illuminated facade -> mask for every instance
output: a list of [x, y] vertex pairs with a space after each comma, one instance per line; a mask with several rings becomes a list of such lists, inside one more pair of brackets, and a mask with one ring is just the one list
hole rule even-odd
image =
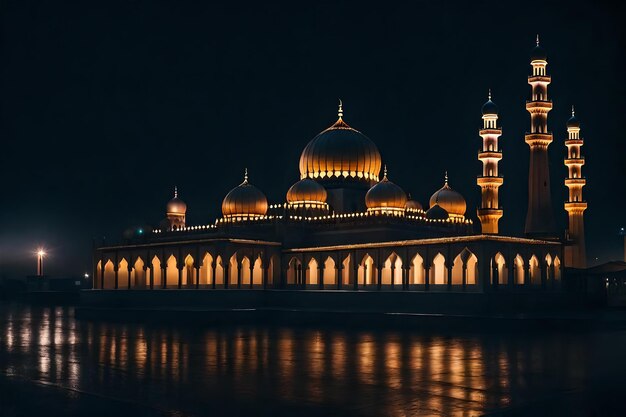
[[582, 168], [584, 161], [581, 151], [583, 143], [583, 139], [580, 135], [580, 124], [575, 115], [574, 109], [572, 106], [572, 115], [567, 124], [567, 138], [565, 142], [567, 153], [564, 163], [568, 170], [568, 176], [565, 180], [565, 184], [568, 189], [568, 198], [564, 205], [565, 210], [568, 214], [568, 237], [572, 240], [571, 244], [565, 247], [565, 259], [567, 265], [577, 268], [586, 268], [586, 255], [584, 221], [584, 212], [587, 207], [587, 203], [583, 200], [582, 189], [586, 184], [586, 180], [582, 175]]
[[[483, 126], [479, 133], [483, 143], [477, 158], [483, 163], [482, 175], [476, 181], [481, 190], [481, 203], [477, 213], [482, 229], [478, 234], [471, 219], [466, 216], [466, 202], [462, 194], [452, 188], [446, 172], [442, 187], [431, 195], [427, 209], [394, 183], [373, 140], [345, 123], [342, 102], [339, 106], [338, 120], [307, 143], [300, 157], [300, 179], [287, 192], [284, 201], [270, 203], [245, 170], [243, 181], [224, 197], [221, 217], [209, 225], [186, 225], [186, 204], [176, 196], [167, 204], [167, 216], [158, 228], [127, 239], [122, 244], [98, 247], [94, 253], [94, 287], [99, 289], [324, 289], [325, 290], [467, 291], [467, 292], [493, 292], [559, 291], [566, 245], [572, 240], [554, 238], [546, 148], [553, 139], [547, 131], [547, 114], [553, 104], [547, 98], [546, 57], [539, 45], [533, 50], [533, 75], [529, 77], [534, 99], [526, 104], [531, 115], [531, 132], [525, 136], [530, 147], [529, 206], [525, 231], [530, 237], [501, 236], [498, 223], [504, 212], [499, 202], [498, 192], [503, 183], [498, 165], [503, 155], [498, 142], [501, 132], [496, 105], [489, 99], [482, 109]], [[576, 265], [578, 253], [584, 253], [584, 232], [582, 232], [582, 211], [580, 215], [580, 228], [571, 216], [569, 235], [574, 241], [582, 242], [583, 252], [567, 252], [572, 254], [567, 266]], [[566, 162], [580, 160], [580, 148], [573, 141], [579, 140], [571, 125]], [[572, 187], [568, 204], [580, 205], [582, 196]], [[571, 166], [569, 182], [581, 169]]]
[[548, 114], [553, 106], [552, 101], [548, 99], [548, 86], [552, 79], [547, 73], [547, 59], [545, 51], [539, 44], [539, 36], [537, 35], [536, 47], [532, 50], [531, 59], [532, 74], [528, 78], [528, 83], [531, 87], [531, 100], [527, 101], [526, 108], [531, 117], [531, 124], [530, 131], [525, 136], [525, 140], [530, 148], [529, 185], [528, 192], [528, 206], [525, 229], [526, 235], [530, 237], [557, 237], [551, 198], [548, 152], [548, 148], [553, 140], [552, 133], [548, 131]]

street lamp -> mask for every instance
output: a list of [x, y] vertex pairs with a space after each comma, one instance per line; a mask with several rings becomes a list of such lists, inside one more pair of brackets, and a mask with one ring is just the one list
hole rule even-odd
[[43, 277], [43, 258], [46, 256], [46, 252], [41, 248], [36, 252], [37, 256], [37, 276]]

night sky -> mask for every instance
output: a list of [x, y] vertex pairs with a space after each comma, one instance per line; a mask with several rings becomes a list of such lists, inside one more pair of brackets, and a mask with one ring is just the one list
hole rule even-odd
[[626, 8], [609, 2], [575, 1], [558, 3], [473, 1], [462, 5], [446, 1], [394, 3], [380, 1], [375, 8], [364, 3], [296, 2], [254, 4], [171, 1], [72, 1], [2, 1], [0, 160], [2, 188], [0, 219], [0, 275], [15, 276], [35, 273], [34, 251], [40, 244], [48, 248], [47, 274], [67, 275], [91, 271], [92, 240], [114, 242], [127, 227], [144, 223], [159, 224], [175, 184], [188, 205], [188, 224], [213, 224], [226, 193], [242, 181], [244, 166], [249, 168], [251, 182], [265, 192], [270, 203], [283, 202], [288, 187], [298, 180], [298, 156], [309, 140], [336, 120], [338, 97], [344, 101], [345, 121], [371, 138], [379, 147], [390, 178], [423, 203], [441, 186], [446, 169], [452, 186], [466, 197], [469, 216], [475, 220], [480, 195], [476, 180], [482, 166], [477, 159], [481, 108], [491, 87], [503, 125], [501, 174], [506, 178], [500, 194], [505, 217], [500, 222], [502, 234], [522, 235], [526, 211], [529, 150], [523, 139], [530, 122], [524, 103], [529, 96], [529, 55], [538, 32], [548, 55], [548, 70], [554, 79], [548, 90], [554, 105], [548, 121], [555, 140], [550, 147], [553, 205], [561, 229], [565, 226], [564, 148], [565, 126], [573, 103], [582, 126], [587, 184], [583, 191], [589, 207], [585, 215], [589, 263], [620, 259], [622, 248], [618, 228], [626, 225], [626, 139], [623, 126], [626, 113]]

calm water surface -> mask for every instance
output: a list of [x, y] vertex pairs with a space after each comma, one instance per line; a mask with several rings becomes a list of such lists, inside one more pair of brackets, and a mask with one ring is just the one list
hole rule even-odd
[[179, 416], [234, 415], [466, 416], [483, 415], [625, 415], [622, 401], [626, 370], [626, 332], [517, 334], [505, 333], [479, 335], [412, 332], [357, 331], [330, 329], [295, 329], [264, 327], [220, 327], [166, 326], [75, 321], [72, 307], [44, 307], [10, 304], [0, 306], [0, 416], [66, 415], [168, 415]]

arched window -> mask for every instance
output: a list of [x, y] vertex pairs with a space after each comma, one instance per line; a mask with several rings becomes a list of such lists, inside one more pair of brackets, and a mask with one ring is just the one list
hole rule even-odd
[[213, 258], [210, 253], [206, 252], [203, 258], [201, 267], [200, 268], [200, 280], [199, 285], [212, 285], [213, 281]]
[[417, 253], [413, 258], [410, 265], [409, 276], [410, 276], [409, 280], [409, 284], [415, 284], [413, 285], [421, 284], [425, 284], [425, 272], [423, 258]]
[[114, 289], [115, 287], [115, 276], [114, 265], [112, 261], [111, 260], [107, 260], [105, 264], [104, 273], [104, 289]]
[[514, 273], [514, 280], [516, 285], [523, 285], [525, 281], [524, 278], [525, 271], [524, 268], [524, 261], [522, 257], [518, 254], [515, 258], [514, 263], [515, 270]]
[[263, 266], [261, 256], [259, 255], [256, 259], [253, 266], [253, 285], [258, 286], [262, 286], [263, 284]]
[[287, 273], [287, 283], [288, 285], [292, 285], [297, 284], [297, 277], [298, 269], [301, 264], [299, 260], [298, 259], [294, 257], [289, 261]]
[[447, 268], [445, 264], [445, 257], [440, 253], [438, 253], [433, 260], [430, 273], [430, 283], [436, 285], [442, 285], [447, 283]]
[[166, 286], [169, 288], [174, 288], [178, 287], [178, 276], [177, 261], [173, 254], [167, 259], [166, 270]]
[[309, 285], [318, 285], [319, 283], [319, 271], [318, 264], [315, 258], [311, 258], [310, 262], [309, 260], [308, 266], [306, 272], [306, 284]]
[[155, 255], [152, 260], [152, 270], [153, 288], [158, 289], [158, 288], [162, 288], [163, 284], [162, 273], [162, 268], [160, 259]]
[[141, 257], [138, 257], [135, 262], [133, 268], [131, 272], [131, 288], [146, 288], [146, 277], [144, 269], [144, 263]]
[[335, 262], [332, 257], [328, 256], [324, 263], [323, 280], [323, 285], [331, 287], [337, 285], [336, 278], [336, 271]]
[[122, 258], [122, 259], [119, 264], [118, 269], [118, 289], [127, 289], [129, 284], [129, 278], [128, 263], [125, 258]]
[[539, 285], [541, 284], [541, 280], [539, 264], [537, 257], [533, 254], [529, 262], [530, 270], [530, 283], [533, 285]]
[[376, 284], [376, 276], [377, 272], [374, 266], [374, 262], [372, 257], [367, 253], [362, 260], [358, 270], [358, 284], [362, 286], [366, 286]]

